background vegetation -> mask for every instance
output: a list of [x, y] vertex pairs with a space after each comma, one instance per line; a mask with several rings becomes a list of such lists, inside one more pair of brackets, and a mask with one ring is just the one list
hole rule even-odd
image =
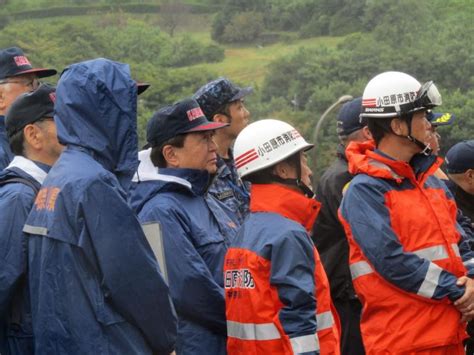
[[[445, 149], [461, 139], [473, 139], [474, 133], [474, 2], [469, 0], [181, 0], [144, 1], [105, 0], [0, 0], [0, 48], [16, 45], [22, 47], [36, 66], [53, 66], [60, 70], [71, 63], [100, 56], [129, 63], [136, 79], [151, 83], [152, 87], [140, 98], [140, 133], [143, 140], [145, 123], [155, 109], [191, 94], [207, 81], [223, 75], [240, 84], [254, 86], [256, 93], [247, 99], [254, 120], [271, 116], [292, 122], [310, 139], [317, 120], [327, 107], [343, 95], [361, 96], [364, 86], [371, 77], [384, 70], [397, 70], [407, 72], [422, 81], [435, 80], [443, 96], [442, 111], [456, 113], [457, 121], [453, 126], [441, 129]], [[317, 176], [333, 158], [337, 141], [333, 114], [323, 127], [318, 146]]]

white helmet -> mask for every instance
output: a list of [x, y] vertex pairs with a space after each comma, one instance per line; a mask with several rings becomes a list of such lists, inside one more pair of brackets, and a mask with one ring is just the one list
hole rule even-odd
[[234, 149], [235, 163], [239, 176], [243, 177], [257, 171], [262, 170], [284, 160], [297, 152], [310, 149], [314, 145], [307, 143], [297, 130], [289, 124], [280, 120], [270, 119], [264, 119], [253, 123], [249, 125], [240, 132], [235, 142]]
[[427, 82], [423, 86], [413, 77], [407, 74], [400, 72], [391, 71], [382, 73], [371, 79], [365, 88], [363, 95], [361, 117], [366, 118], [372, 117], [377, 118], [386, 118], [395, 117], [425, 109], [429, 109], [441, 104], [441, 95], [432, 81]]

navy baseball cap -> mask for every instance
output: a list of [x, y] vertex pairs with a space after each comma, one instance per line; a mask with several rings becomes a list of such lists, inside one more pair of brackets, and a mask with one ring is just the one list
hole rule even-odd
[[338, 115], [337, 120], [337, 132], [339, 137], [346, 137], [350, 134], [362, 128], [367, 125], [360, 122], [360, 115], [362, 111], [362, 97], [358, 97], [344, 104], [341, 108]]
[[168, 140], [181, 134], [213, 130], [228, 126], [227, 123], [212, 122], [207, 119], [197, 101], [193, 99], [186, 99], [169, 106], [163, 107], [154, 114], [147, 124], [147, 141], [151, 147], [159, 146]]
[[448, 174], [459, 174], [464, 172], [470, 169], [474, 169], [474, 140], [470, 140], [466, 141], [463, 141], [456, 144], [450, 148], [445, 157], [446, 170]]
[[36, 74], [39, 78], [52, 76], [58, 73], [55, 69], [39, 68], [33, 68], [27, 57], [26, 57], [21, 49], [17, 47], [12, 47], [0, 50], [0, 80], [3, 80], [7, 78], [31, 73]]
[[455, 119], [455, 115], [450, 113], [435, 113], [428, 109], [426, 117], [428, 121], [429, 121], [431, 125], [436, 127], [441, 126], [448, 125], [452, 124]]
[[31, 124], [43, 118], [53, 118], [54, 114], [55, 91], [55, 87], [48, 84], [43, 83], [34, 91], [20, 95], [12, 104], [7, 112], [5, 120], [6, 129], [9, 137], [23, 129], [26, 125]]
[[232, 102], [240, 99], [253, 92], [253, 88], [249, 87], [241, 88], [235, 85], [229, 80], [226, 78], [221, 77], [206, 84], [196, 91], [193, 97], [200, 105], [206, 117], [212, 119], [215, 114], [225, 105]]

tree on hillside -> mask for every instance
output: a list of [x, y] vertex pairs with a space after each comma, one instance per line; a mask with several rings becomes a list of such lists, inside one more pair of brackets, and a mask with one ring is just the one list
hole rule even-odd
[[185, 16], [186, 14], [190, 13], [190, 6], [178, 0], [164, 0], [160, 6], [160, 13], [161, 27], [166, 30], [171, 37], [173, 37], [176, 29], [179, 25], [184, 23], [186, 21]]

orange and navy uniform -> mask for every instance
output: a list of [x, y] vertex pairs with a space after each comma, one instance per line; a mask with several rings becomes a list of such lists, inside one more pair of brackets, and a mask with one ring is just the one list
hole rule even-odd
[[228, 338], [227, 349], [229, 354], [339, 354], [339, 321], [330, 297], [329, 284], [317, 251], [307, 231], [311, 229], [320, 207], [319, 203], [289, 188], [279, 185], [254, 184], [251, 188], [250, 215], [247, 217], [227, 253], [224, 264], [224, 279]]
[[462, 342], [465, 337], [465, 323], [460, 322], [460, 313], [452, 303], [462, 296], [465, 289], [456, 285], [457, 278], [465, 275], [474, 276], [474, 260], [463, 231], [456, 221], [456, 205], [445, 184], [433, 176], [443, 160], [434, 156], [417, 155], [408, 163], [394, 160], [374, 148], [374, 143], [370, 141], [362, 143], [351, 143], [345, 151], [349, 161], [349, 172], [357, 174], [345, 191], [339, 212], [350, 246], [350, 269], [355, 289], [363, 305], [361, 328], [366, 354], [403, 354], [414, 351], [425, 351], [449, 348], [452, 353], [462, 352]]

